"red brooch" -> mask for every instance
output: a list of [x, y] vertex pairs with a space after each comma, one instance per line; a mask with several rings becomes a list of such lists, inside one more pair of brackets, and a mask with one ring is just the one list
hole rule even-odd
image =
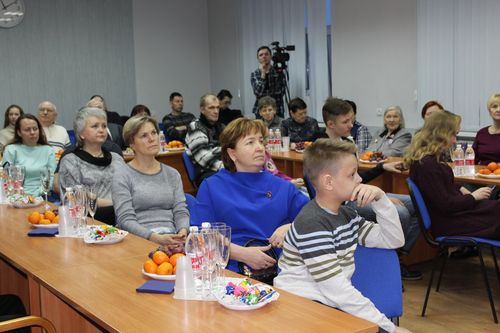
[[266, 193], [266, 197], [270, 199], [271, 197], [272, 199], [272, 192], [271, 191], [267, 191]]

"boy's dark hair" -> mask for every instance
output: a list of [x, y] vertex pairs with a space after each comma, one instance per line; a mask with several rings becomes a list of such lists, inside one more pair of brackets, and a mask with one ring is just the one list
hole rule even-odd
[[344, 115], [354, 110], [349, 103], [344, 100], [337, 98], [333, 97], [329, 97], [326, 101], [322, 109], [323, 121], [326, 124], [329, 120], [333, 120], [336, 116]]
[[351, 105], [353, 111], [356, 116], [357, 113], [357, 105], [355, 104], [356, 103], [350, 100], [344, 100], [350, 105]]
[[169, 101], [172, 102], [175, 97], [182, 97], [182, 95], [178, 92], [174, 92], [170, 94]]
[[269, 54], [272, 55], [272, 53], [271, 49], [267, 46], [260, 46], [257, 50], [256, 54], [258, 57], [258, 53], [262, 50], [264, 49], [268, 50]]
[[294, 113], [299, 110], [302, 110], [307, 108], [307, 104], [300, 98], [299, 99], [298, 97], [293, 99], [288, 103], [288, 107], [289, 111]]
[[323, 139], [318, 139], [307, 148], [304, 153], [304, 160], [303, 165], [305, 174], [317, 189], [318, 187], [318, 176], [327, 168], [333, 172], [337, 171], [339, 159], [347, 155], [355, 155], [357, 150], [356, 146], [350, 142], [342, 140], [334, 140], [325, 138]]
[[223, 89], [217, 94], [217, 98], [220, 100], [222, 100], [226, 97], [230, 98], [231, 100], [233, 97], [229, 90]]

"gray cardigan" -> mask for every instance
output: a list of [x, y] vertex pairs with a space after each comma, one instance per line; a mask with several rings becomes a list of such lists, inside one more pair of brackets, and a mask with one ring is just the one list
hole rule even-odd
[[378, 130], [373, 137], [371, 143], [365, 151], [382, 152], [386, 156], [391, 156], [398, 157], [403, 156], [404, 151], [409, 145], [411, 141], [412, 137], [411, 133], [407, 129], [403, 128], [399, 130], [393, 135], [389, 136], [385, 133], [386, 129], [383, 128]]
[[118, 227], [144, 238], [149, 239], [154, 229], [161, 228], [166, 233], [176, 233], [184, 228], [189, 229], [189, 214], [186, 203], [180, 174], [174, 169], [161, 163], [161, 170], [156, 174], [150, 175], [139, 172], [127, 164], [122, 164], [117, 170], [113, 177], [112, 195]]

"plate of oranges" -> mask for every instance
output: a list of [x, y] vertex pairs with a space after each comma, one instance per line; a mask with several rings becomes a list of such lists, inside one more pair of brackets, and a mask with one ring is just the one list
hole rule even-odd
[[46, 210], [45, 212], [41, 213], [37, 211], [31, 213], [28, 217], [28, 221], [32, 227], [37, 228], [54, 228], [58, 227], [59, 217], [57, 210]]
[[156, 250], [149, 254], [149, 259], [144, 262], [142, 270], [143, 275], [156, 280], [175, 280], [176, 276], [176, 263], [178, 258], [186, 255], [183, 253], [175, 253], [170, 256], [165, 252], [160, 250]]
[[183, 150], [185, 149], [184, 145], [181, 141], [175, 140], [173, 140], [164, 146], [167, 151], [178, 151]]
[[500, 178], [500, 163], [492, 162], [491, 162], [484, 168], [480, 169], [476, 175], [483, 178]]

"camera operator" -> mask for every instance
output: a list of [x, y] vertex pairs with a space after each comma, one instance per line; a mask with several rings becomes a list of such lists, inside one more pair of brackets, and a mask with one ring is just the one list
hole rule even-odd
[[271, 63], [271, 49], [266, 46], [260, 46], [257, 51], [257, 57], [260, 67], [251, 73], [251, 84], [256, 100], [253, 108], [253, 112], [257, 118], [260, 118], [257, 107], [259, 99], [265, 96], [269, 96], [275, 99], [277, 106], [277, 113], [279, 117], [283, 118], [284, 116], [283, 95], [285, 94], [285, 84], [282, 75], [276, 72]]

